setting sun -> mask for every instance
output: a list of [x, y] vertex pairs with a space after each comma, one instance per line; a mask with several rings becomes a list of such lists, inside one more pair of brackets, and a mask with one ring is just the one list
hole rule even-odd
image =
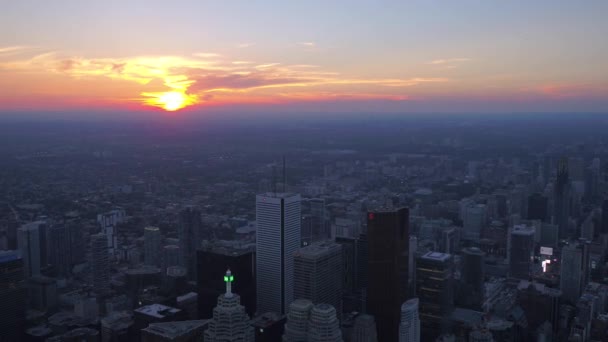
[[154, 93], [143, 93], [143, 95], [150, 98], [145, 100], [145, 102], [148, 105], [155, 106], [163, 109], [167, 111], [176, 111], [183, 108], [196, 103], [196, 97], [182, 92], [176, 91], [170, 91], [172, 92]]

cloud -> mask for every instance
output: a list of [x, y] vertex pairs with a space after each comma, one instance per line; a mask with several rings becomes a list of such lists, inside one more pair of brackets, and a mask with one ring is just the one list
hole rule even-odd
[[204, 58], [210, 58], [208, 59], [220, 57], [221, 55], [217, 53], [211, 53], [202, 52], [198, 53], [195, 53], [192, 55], [197, 57]]
[[307, 42], [300, 42], [296, 43], [296, 45], [304, 47], [309, 47], [309, 48], [317, 46], [316, 45], [316, 43], [311, 41]]
[[255, 43], [241, 43], [236, 45], [237, 48], [246, 48], [251, 47], [255, 45]]
[[427, 64], [434, 65], [442, 65], [456, 63], [461, 63], [471, 61], [471, 59], [469, 58], [453, 58], [449, 59], [439, 59], [433, 60], [427, 63]]

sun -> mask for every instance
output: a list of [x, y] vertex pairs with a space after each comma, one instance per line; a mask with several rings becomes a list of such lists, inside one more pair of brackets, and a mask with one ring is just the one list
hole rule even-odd
[[178, 92], [166, 92], [161, 95], [158, 99], [161, 104], [165, 110], [170, 111], [175, 111], [179, 109], [183, 108], [187, 105], [188, 99], [186, 95], [182, 93]]
[[179, 110], [196, 103], [197, 99], [196, 95], [186, 94], [185, 92], [175, 91], [168, 91], [170, 92], [147, 93], [142, 93], [143, 96], [147, 97], [143, 102], [148, 105], [158, 107], [163, 109], [167, 111], [175, 111]]

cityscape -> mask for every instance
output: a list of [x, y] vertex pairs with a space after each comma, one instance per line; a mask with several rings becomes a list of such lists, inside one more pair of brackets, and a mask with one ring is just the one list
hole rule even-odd
[[2, 4], [0, 27], [0, 342], [608, 342], [608, 21], [608, 3], [601, 1], [476, 2], [440, 3], [421, 1], [280, 2], [130, 1], [24, 1]]

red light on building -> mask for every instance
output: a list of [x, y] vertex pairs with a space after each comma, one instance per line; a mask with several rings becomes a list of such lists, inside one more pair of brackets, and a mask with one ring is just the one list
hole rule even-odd
[[374, 218], [374, 213], [368, 213], [368, 218], [369, 220], [373, 220]]

